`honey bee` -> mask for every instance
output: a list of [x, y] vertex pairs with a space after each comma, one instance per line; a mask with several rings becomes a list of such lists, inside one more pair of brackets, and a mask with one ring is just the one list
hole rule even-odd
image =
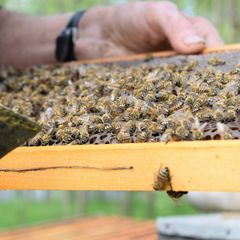
[[222, 78], [222, 83], [225, 84], [227, 84], [232, 81], [234, 77], [231, 72], [227, 72], [224, 76], [223, 80]]
[[173, 105], [175, 102], [177, 98], [177, 96], [172, 94], [171, 94], [168, 99], [167, 102], [168, 105]]
[[42, 135], [40, 141], [42, 146], [43, 145], [44, 146], [49, 144], [50, 143], [51, 143], [52, 138], [51, 134], [47, 133], [46, 133]]
[[169, 93], [165, 91], [162, 91], [158, 93], [159, 99], [159, 100], [166, 101], [168, 99], [169, 95]]
[[128, 132], [130, 132], [130, 134], [134, 134], [132, 133], [136, 130], [136, 126], [135, 121], [130, 120], [130, 121], [127, 122], [123, 125], [122, 130]]
[[163, 142], [167, 143], [171, 141], [173, 141], [173, 137], [175, 133], [173, 129], [169, 128], [167, 128], [164, 133], [160, 138], [160, 141]]
[[228, 126], [222, 123], [218, 122], [217, 123], [217, 130], [221, 136], [221, 138], [225, 140], [232, 139], [233, 137]]
[[182, 124], [176, 128], [175, 134], [179, 137], [181, 138], [179, 139], [187, 139], [189, 137], [190, 133], [190, 132], [186, 127], [186, 126]]
[[213, 111], [213, 119], [218, 122], [219, 122], [223, 121], [225, 116], [224, 117], [224, 113], [222, 109], [223, 108], [218, 108], [214, 110]]
[[182, 105], [183, 107], [184, 101], [183, 100], [179, 100], [179, 102], [178, 100], [174, 106], [170, 108], [170, 112], [175, 112], [177, 110], [181, 109]]
[[198, 61], [196, 60], [192, 60], [182, 69], [185, 71], [191, 71], [195, 68], [197, 67], [198, 63]]
[[135, 109], [131, 107], [130, 107], [126, 109], [123, 114], [122, 119], [123, 120], [127, 121], [135, 119], [138, 119], [139, 115], [139, 112], [137, 111], [135, 111]]
[[167, 126], [167, 119], [164, 114], [159, 114], [156, 120], [157, 123], [160, 124], [166, 124]]
[[192, 136], [194, 140], [202, 140], [204, 137], [204, 131], [203, 131], [207, 124], [208, 123], [200, 124], [200, 123], [197, 117], [196, 119], [195, 117], [194, 122], [192, 125], [191, 130]]
[[148, 133], [147, 131], [136, 131], [134, 139], [134, 142], [138, 143], [145, 142], [146, 142], [147, 139], [149, 134]]
[[49, 92], [49, 87], [45, 84], [41, 83], [43, 84], [38, 85], [38, 86], [37, 90], [40, 94], [45, 95]]
[[161, 126], [160, 124], [158, 130], [160, 134], [162, 134], [166, 131], [167, 127], [167, 125], [165, 125], [161, 124]]
[[228, 107], [224, 115], [225, 122], [226, 121], [231, 121], [235, 119], [237, 115], [237, 108], [233, 106], [229, 107]]
[[117, 134], [117, 140], [122, 143], [130, 143], [132, 142], [132, 138], [129, 132], [126, 132], [122, 130]]
[[148, 92], [144, 98], [145, 101], [151, 102], [156, 100], [156, 94], [153, 92]]
[[107, 124], [104, 125], [104, 128], [106, 132], [111, 132], [113, 130], [113, 126], [112, 125], [107, 123]]
[[154, 82], [159, 80], [159, 77], [157, 76], [159, 71], [157, 70], [159, 69], [155, 69], [154, 71], [147, 74], [143, 79], [143, 80], [147, 82], [154, 83]]
[[105, 125], [103, 123], [99, 123], [95, 125], [96, 127], [96, 131], [99, 133], [103, 133], [105, 130]]
[[173, 200], [177, 200], [183, 196], [183, 195], [189, 193], [185, 191], [173, 191], [172, 188], [171, 180], [170, 171], [168, 167], [164, 167], [162, 170], [161, 167], [156, 175], [155, 173], [154, 180], [153, 188], [155, 191], [159, 191], [168, 190], [167, 192], [168, 196], [172, 198]]
[[195, 116], [201, 121], [208, 121], [212, 119], [214, 117], [211, 111], [209, 110], [211, 109], [205, 108], [203, 109], [198, 112], [197, 112]]
[[137, 98], [135, 96], [131, 95], [130, 96], [126, 96], [125, 99], [126, 104], [130, 107], [134, 107], [135, 103], [137, 100]]
[[160, 81], [166, 81], [170, 80], [172, 76], [172, 72], [170, 71], [161, 71], [158, 76], [159, 76]]
[[209, 85], [206, 83], [204, 82], [200, 84], [198, 90], [198, 91], [200, 94], [205, 92], [209, 92], [210, 90]]
[[61, 142], [62, 141], [62, 137], [65, 133], [63, 128], [58, 128], [56, 131], [55, 136], [57, 141]]
[[118, 104], [119, 112], [122, 112], [126, 110], [126, 103], [124, 99], [122, 98], [121, 100], [119, 97], [117, 104]]
[[161, 115], [168, 116], [170, 111], [169, 112], [169, 108], [164, 104], [161, 103], [157, 105], [156, 110], [160, 116]]
[[188, 95], [185, 100], [186, 104], [188, 104], [190, 107], [194, 105], [193, 104], [195, 100], [195, 99], [192, 95]]
[[110, 114], [106, 113], [102, 115], [101, 119], [103, 123], [110, 124], [112, 122]]
[[41, 144], [41, 138], [43, 134], [41, 131], [40, 133], [39, 133], [31, 139], [28, 141], [27, 145], [30, 146], [37, 146]]
[[224, 80], [224, 74], [225, 76], [224, 72], [220, 71], [216, 71], [218, 72], [215, 72], [215, 82], [222, 82], [223, 78]]
[[211, 88], [212, 90], [210, 90], [210, 94], [213, 90], [216, 95], [217, 93], [219, 93], [217, 92], [224, 88], [224, 86], [221, 82], [217, 81], [215, 83], [214, 81], [211, 85]]
[[226, 105], [228, 106], [232, 106], [239, 105], [237, 101], [238, 101], [236, 97], [230, 97], [232, 98], [228, 98], [226, 101]]
[[170, 172], [168, 167], [164, 167], [163, 169], [160, 168], [158, 172], [155, 176], [153, 187], [154, 190], [159, 191], [165, 190], [167, 189], [171, 189], [171, 181]]
[[[110, 112], [113, 117], [117, 116], [118, 114], [122, 112], [118, 107], [118, 104], [115, 102], [111, 104]], [[106, 111], [101, 112], [104, 113], [106, 113]]]
[[91, 123], [89, 124], [88, 125], [88, 130], [89, 134], [95, 134], [97, 132], [97, 128], [96, 124]]
[[87, 111], [86, 107], [81, 107], [77, 114], [79, 115], [83, 115], [88, 114], [88, 109]]
[[66, 131], [62, 130], [61, 129], [62, 132], [60, 138], [62, 143], [70, 143], [72, 140], [71, 136], [68, 134], [64, 132]]
[[205, 102], [205, 106], [208, 107], [212, 107], [216, 101], [216, 99], [212, 97], [207, 97]]
[[176, 119], [176, 117], [172, 115], [168, 117], [167, 122], [167, 127], [173, 129], [174, 130], [178, 127], [180, 123], [178, 119], [177, 117]]
[[199, 111], [202, 107], [204, 103], [202, 98], [198, 97], [200, 98], [195, 99], [192, 106], [192, 111], [195, 112]]
[[237, 94], [237, 92], [233, 90], [231, 90], [227, 92], [226, 97], [228, 98], [232, 98], [236, 96]]
[[113, 121], [112, 126], [114, 130], [114, 131], [118, 133], [121, 129], [123, 125], [123, 123], [119, 121]]
[[222, 59], [214, 57], [212, 57], [208, 59], [208, 64], [212, 65], [213, 66], [218, 66], [226, 64], [224, 63], [226, 62]]
[[89, 134], [87, 125], [82, 125], [79, 130], [80, 132], [80, 139], [82, 143], [86, 143], [89, 139]]
[[136, 127], [137, 131], [142, 132], [142, 131], [146, 131], [148, 128], [147, 124], [143, 123], [145, 122], [138, 122], [140, 121], [136, 122]]
[[92, 115], [94, 116], [91, 116], [89, 120], [91, 120], [91, 122], [95, 124], [99, 124], [103, 123], [102, 118], [101, 117], [97, 115]]
[[71, 122], [73, 125], [74, 126], [78, 126], [84, 124], [84, 122], [82, 118], [80, 116], [76, 115], [71, 118]]
[[193, 120], [189, 117], [188, 118], [184, 118], [180, 121], [180, 125], [181, 125], [188, 129], [189, 130], [191, 128]]
[[155, 122], [150, 122], [150, 123], [146, 125], [148, 125], [147, 129], [150, 133], [154, 135], [155, 134], [159, 133], [159, 125]]
[[65, 128], [65, 133], [68, 133], [71, 137], [73, 139], [78, 139], [80, 135], [80, 131], [79, 128], [75, 127], [67, 127], [69, 128]]

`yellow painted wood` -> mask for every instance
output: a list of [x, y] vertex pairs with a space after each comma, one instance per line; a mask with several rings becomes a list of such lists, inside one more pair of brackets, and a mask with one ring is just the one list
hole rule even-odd
[[172, 177], [173, 190], [204, 191], [240, 191], [240, 140], [230, 140], [228, 141], [205, 141], [162, 143], [125, 144], [103, 145], [67, 146], [37, 147], [23, 147], [16, 149], [0, 160], [0, 189], [42, 189], [47, 190], [54, 189], [71, 190], [69, 189], [82, 190], [136, 190], [151, 191], [154, 180], [154, 174], [158, 171], [160, 167], [169, 167]]

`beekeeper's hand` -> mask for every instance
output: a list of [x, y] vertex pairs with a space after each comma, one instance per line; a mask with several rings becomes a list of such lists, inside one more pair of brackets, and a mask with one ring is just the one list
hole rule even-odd
[[206, 47], [213, 47], [223, 45], [223, 42], [214, 26], [207, 20], [201, 17], [189, 17], [184, 15], [172, 2], [165, 1], [159, 2], [137, 2], [110, 7], [99, 7], [93, 8], [87, 11], [79, 23], [79, 32], [78, 39], [75, 50], [79, 59], [85, 59], [110, 56], [115, 56], [154, 51], [173, 49], [178, 52], [183, 54], [196, 53], [202, 50]]

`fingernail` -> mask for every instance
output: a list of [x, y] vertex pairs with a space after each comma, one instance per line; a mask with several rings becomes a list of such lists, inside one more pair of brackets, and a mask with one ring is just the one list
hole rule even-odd
[[184, 37], [183, 40], [184, 44], [188, 45], [199, 44], [204, 44], [205, 42], [203, 38], [199, 36], [195, 35], [188, 35]]

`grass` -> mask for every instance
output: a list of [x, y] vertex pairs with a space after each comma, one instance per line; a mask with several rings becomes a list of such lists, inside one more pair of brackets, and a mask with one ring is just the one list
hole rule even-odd
[[[187, 200], [183, 199], [177, 203], [172, 200], [164, 193], [128, 193], [124, 198], [112, 200], [108, 198], [104, 198], [92, 197], [85, 202], [83, 214], [88, 216], [101, 215], [127, 215], [136, 218], [144, 219], [153, 218], [160, 216], [188, 214], [193, 214], [197, 213], [197, 210], [193, 208]], [[79, 216], [80, 210], [80, 205], [79, 201], [76, 197], [76, 192], [71, 192], [72, 196], [68, 202], [63, 201], [63, 197], [52, 197], [45, 201], [38, 201], [38, 202], [21, 197], [23, 196], [18, 196], [9, 201], [0, 202], [0, 229], [9, 228], [41, 222], [48, 221], [59, 221], [64, 218], [69, 217], [74, 217]]]

